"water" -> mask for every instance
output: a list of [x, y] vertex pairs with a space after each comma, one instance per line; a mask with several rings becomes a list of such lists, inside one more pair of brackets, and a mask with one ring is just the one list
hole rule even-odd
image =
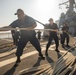
[[[0, 32], [0, 38], [12, 38], [12, 36], [11, 32]], [[43, 36], [43, 32], [41, 32], [41, 36]], [[37, 38], [37, 35], [36, 36]]]
[[12, 38], [12, 37], [11, 33], [0, 33], [0, 38]]

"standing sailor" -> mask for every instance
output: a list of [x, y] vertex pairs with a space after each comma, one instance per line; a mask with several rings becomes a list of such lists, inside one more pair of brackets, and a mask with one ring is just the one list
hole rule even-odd
[[61, 37], [61, 43], [63, 48], [65, 48], [65, 43], [64, 45], [65, 41], [66, 39], [66, 46], [69, 47], [70, 47], [69, 44], [69, 36], [68, 32], [69, 28], [66, 22], [63, 23], [63, 24]]
[[41, 38], [41, 31], [39, 29], [38, 33], [37, 31], [38, 37], [39, 42]]
[[18, 65], [21, 61], [20, 57], [21, 57], [23, 53], [23, 49], [24, 49], [28, 41], [30, 41], [31, 44], [35, 47], [39, 54], [39, 58], [40, 56], [43, 60], [44, 59], [46, 58], [42, 56], [44, 55], [42, 54], [40, 44], [37, 38], [36, 37], [36, 32], [33, 30], [31, 29], [34, 29], [37, 25], [34, 19], [26, 15], [22, 9], [18, 9], [17, 11], [18, 12], [14, 14], [17, 15], [18, 19], [11, 23], [10, 26], [3, 27], [6, 28], [14, 28], [19, 27], [20, 28], [24, 28], [27, 30], [20, 30], [20, 38], [17, 45], [17, 49], [16, 53], [17, 59], [15, 65], [15, 66], [19, 66]]
[[50, 47], [52, 40], [54, 40], [56, 45], [56, 47], [55, 51], [59, 52], [58, 48], [59, 46], [59, 40], [57, 35], [58, 29], [57, 24], [53, 22], [53, 19], [51, 18], [50, 17], [49, 22], [50, 22], [48, 26], [49, 26], [49, 29], [53, 29], [49, 31], [49, 39], [47, 44], [46, 47], [45, 55], [48, 56], [48, 48]]

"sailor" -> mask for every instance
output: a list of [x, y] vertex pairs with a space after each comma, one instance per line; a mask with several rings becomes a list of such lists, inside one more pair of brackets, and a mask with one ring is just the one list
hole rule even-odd
[[15, 65], [15, 66], [19, 66], [18, 65], [21, 61], [20, 57], [21, 57], [23, 53], [23, 49], [24, 49], [28, 41], [30, 41], [31, 44], [35, 47], [39, 54], [39, 57], [44, 60], [45, 58], [42, 53], [41, 50], [40, 44], [37, 38], [36, 37], [36, 32], [33, 30], [31, 29], [34, 29], [37, 25], [35, 21], [32, 17], [26, 15], [22, 9], [18, 9], [16, 13], [14, 14], [17, 15], [18, 19], [14, 21], [8, 26], [4, 27], [5, 28], [14, 28], [19, 27], [20, 28], [24, 28], [27, 30], [20, 30], [20, 34], [21, 32], [20, 36], [21, 35], [17, 45], [17, 49], [16, 53], [17, 59]]
[[63, 23], [63, 24], [61, 37], [61, 43], [63, 48], [65, 48], [65, 43], [64, 45], [65, 41], [66, 39], [66, 46], [69, 47], [70, 47], [69, 44], [69, 36], [68, 32], [69, 28], [66, 22]]
[[41, 31], [39, 29], [38, 33], [37, 31], [38, 37], [39, 42], [41, 38]]
[[46, 48], [45, 55], [48, 56], [48, 48], [50, 47], [52, 40], [54, 40], [56, 45], [56, 47], [55, 51], [59, 52], [58, 48], [59, 46], [59, 39], [57, 35], [58, 29], [57, 24], [53, 22], [53, 19], [51, 18], [50, 17], [49, 22], [50, 22], [48, 26], [50, 26], [48, 28], [52, 30], [49, 31], [49, 35], [48, 44], [47, 42]]

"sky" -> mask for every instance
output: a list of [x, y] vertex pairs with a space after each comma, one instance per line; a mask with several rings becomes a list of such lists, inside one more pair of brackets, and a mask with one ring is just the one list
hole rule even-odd
[[[60, 15], [63, 11], [65, 14], [66, 10], [67, 9], [62, 8], [64, 9], [59, 9], [59, 5], [58, 7], [59, 3], [61, 3], [66, 1], [68, 0], [0, 0], [0, 27], [6, 26], [10, 25], [13, 21], [17, 19], [17, 16], [13, 14], [16, 13], [17, 9], [21, 8], [22, 9], [24, 10], [25, 14], [26, 14], [41, 22], [45, 24], [48, 23], [49, 18], [53, 18], [54, 20], [55, 21], [59, 19], [60, 17]], [[39, 28], [39, 29], [43, 28], [43, 26], [39, 24], [38, 23], [37, 28]]]

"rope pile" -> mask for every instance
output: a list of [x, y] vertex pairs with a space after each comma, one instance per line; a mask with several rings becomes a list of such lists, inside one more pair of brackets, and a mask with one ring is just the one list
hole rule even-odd
[[1, 44], [0, 42], [0, 53], [2, 53], [6, 52], [15, 48], [15, 44], [14, 46], [13, 42], [6, 41], [4, 40], [0, 40]]
[[[34, 67], [22, 70], [17, 74], [19, 75], [31, 75], [29, 74], [34, 75], [76, 75], [76, 50], [72, 51], [72, 53], [69, 53], [69, 50], [70, 52], [72, 48], [76, 48], [76, 46], [75, 46], [71, 48], [66, 52], [66, 53], [61, 56], [55, 64], [53, 63], [53, 64], [52, 64], [52, 63], [43, 65], [38, 67]], [[54, 66], [53, 67], [51, 66], [54, 64]], [[74, 53], [74, 54], [73, 55], [73, 53]]]
[[[76, 50], [72, 51], [72, 53], [68, 53], [68, 51], [72, 49], [72, 48], [68, 50], [63, 56], [59, 58], [54, 67], [52, 75], [75, 75], [76, 71], [76, 54], [74, 56], [73, 53], [76, 53], [76, 51]], [[76, 48], [76, 47], [72, 47], [75, 48]]]

